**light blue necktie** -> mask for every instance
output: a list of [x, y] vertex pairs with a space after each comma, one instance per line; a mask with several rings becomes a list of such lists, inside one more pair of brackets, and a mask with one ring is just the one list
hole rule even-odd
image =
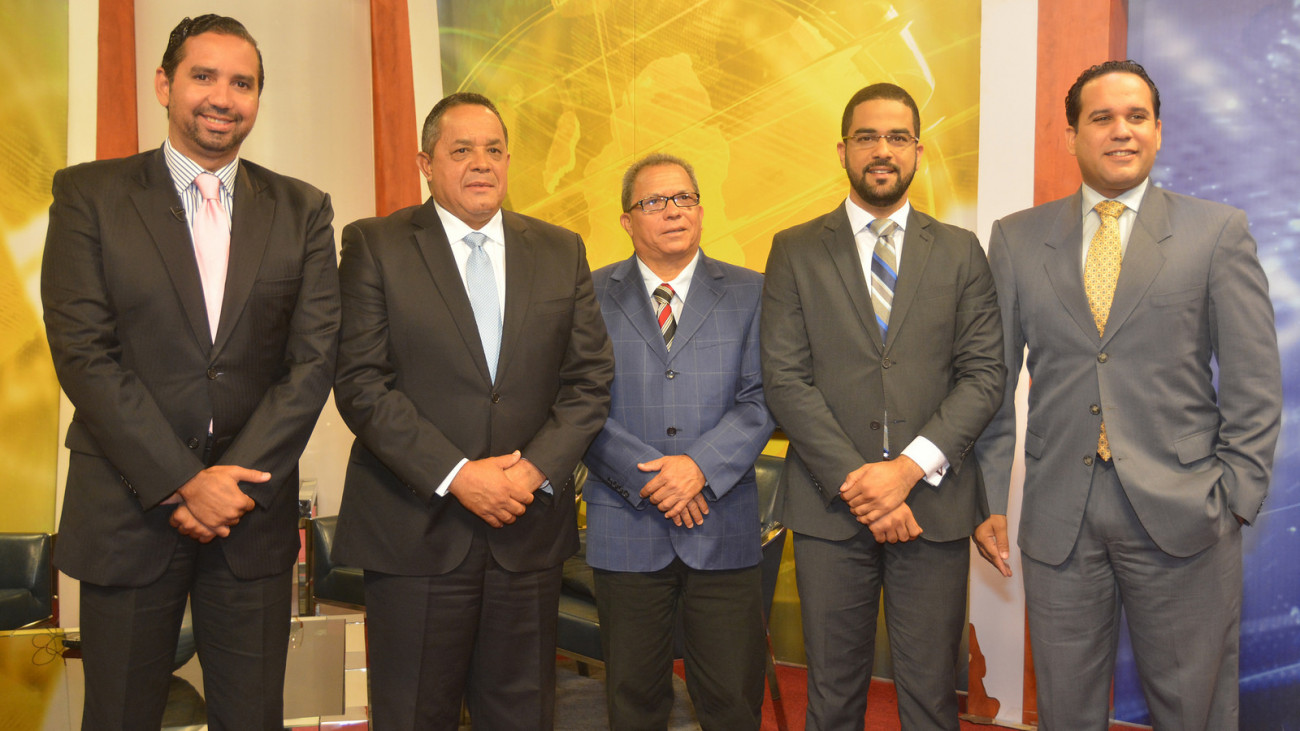
[[471, 231], [462, 240], [471, 247], [466, 269], [466, 281], [469, 299], [473, 308], [491, 379], [495, 382], [500, 347], [502, 326], [497, 285], [490, 259], [483, 247], [488, 236], [476, 231]]

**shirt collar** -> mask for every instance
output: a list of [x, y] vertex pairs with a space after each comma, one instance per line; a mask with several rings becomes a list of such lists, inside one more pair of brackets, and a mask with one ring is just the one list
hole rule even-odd
[[[1127, 209], [1132, 211], [1136, 214], [1150, 182], [1149, 176], [1138, 185], [1109, 200], [1115, 200], [1125, 205]], [[1084, 218], [1092, 212], [1097, 203], [1107, 199], [1085, 183], [1081, 185], [1082, 199], [1082, 214]]]
[[[698, 248], [695, 254], [690, 261], [675, 278], [667, 282], [672, 287], [677, 298], [683, 303], [685, 302], [692, 279], [700, 258], [701, 252]], [[642, 261], [640, 257], [636, 255], [635, 259], [648, 295], [653, 296], [653, 290], [665, 281], [660, 278]]]
[[487, 236], [489, 242], [504, 247], [504, 231], [502, 211], [498, 209], [491, 219], [480, 229], [474, 229], [444, 208], [434, 200], [434, 205], [449, 242], [454, 243], [462, 241], [465, 235], [476, 230]]
[[208, 171], [202, 166], [174, 148], [168, 139], [163, 142], [164, 157], [178, 193], [183, 193], [193, 182], [196, 176], [204, 172], [209, 172], [218, 177], [225, 191], [233, 197], [234, 189], [234, 183], [238, 168], [239, 160], [238, 155], [228, 163], [215, 171]]
[[[873, 215], [859, 206], [849, 196], [845, 203], [852, 230], [855, 236], [876, 219]], [[911, 210], [910, 201], [905, 201], [903, 206], [888, 216], [898, 227], [899, 231], [905, 231], [907, 220]], [[893, 241], [902, 241], [899, 237]]]

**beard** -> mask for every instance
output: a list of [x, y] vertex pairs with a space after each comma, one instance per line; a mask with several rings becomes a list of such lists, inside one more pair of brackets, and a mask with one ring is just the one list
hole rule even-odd
[[846, 170], [847, 175], [854, 190], [863, 201], [876, 208], [889, 208], [898, 203], [907, 192], [914, 177], [916, 170], [915, 166], [905, 174], [900, 169], [898, 165], [889, 164], [897, 178], [895, 184], [885, 187], [873, 187], [867, 181], [869, 168], [881, 166], [880, 162], [872, 162], [862, 168], [857, 177], [850, 171]]
[[243, 116], [239, 116], [235, 118], [233, 127], [228, 134], [213, 134], [202, 127], [199, 121], [199, 115], [214, 112], [209, 108], [194, 110], [192, 115], [182, 120], [180, 126], [186, 138], [192, 142], [195, 146], [209, 153], [222, 154], [238, 149], [251, 131], [251, 125], [245, 125]]

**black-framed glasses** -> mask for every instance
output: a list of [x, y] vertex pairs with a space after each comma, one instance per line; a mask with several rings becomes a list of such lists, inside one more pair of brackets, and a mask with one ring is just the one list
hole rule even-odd
[[645, 213], [654, 213], [664, 210], [670, 200], [679, 208], [688, 208], [698, 206], [700, 202], [700, 195], [696, 193], [685, 192], [670, 196], [653, 196], [645, 198], [632, 204], [631, 208], [639, 208]]
[[892, 132], [875, 134], [861, 133], [841, 138], [848, 144], [857, 148], [873, 148], [882, 140], [892, 149], [904, 149], [915, 143], [920, 139], [907, 133]]

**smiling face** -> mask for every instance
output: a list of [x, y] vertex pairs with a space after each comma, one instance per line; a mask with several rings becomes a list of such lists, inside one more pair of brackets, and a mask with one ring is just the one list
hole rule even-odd
[[[699, 248], [702, 231], [703, 206], [699, 205], [683, 208], [668, 200], [663, 210], [647, 213], [636, 207], [621, 215], [620, 222], [631, 237], [636, 254], [655, 274], [666, 281], [674, 278], [692, 260]], [[638, 172], [633, 187], [632, 201], [639, 201], [655, 196], [671, 197], [681, 193], [698, 193], [685, 170], [678, 165], [666, 164], [647, 167]]]
[[212, 172], [235, 158], [242, 143], [254, 126], [259, 106], [258, 72], [260, 67], [256, 49], [250, 42], [236, 36], [208, 31], [185, 40], [184, 56], [170, 81], [162, 68], [156, 69], [155, 90], [158, 101], [168, 110], [169, 140], [174, 148]]
[[509, 159], [504, 130], [500, 120], [489, 108], [476, 104], [462, 104], [446, 110], [440, 121], [439, 134], [430, 153], [420, 152], [417, 161], [434, 200], [442, 207], [473, 228], [480, 229], [499, 211], [506, 194]]
[[[901, 149], [894, 149], [882, 140], [875, 140], [865, 148], [842, 140], [838, 146], [840, 161], [851, 183], [850, 198], [859, 206], [878, 218], [885, 217], [902, 207], [907, 199], [907, 192], [916, 172], [923, 148], [919, 142]], [[873, 99], [857, 104], [846, 135], [904, 133], [914, 137], [919, 133], [913, 127], [914, 113], [905, 103], [891, 99]]]
[[1080, 91], [1080, 115], [1076, 126], [1067, 129], [1067, 147], [1077, 160], [1083, 181], [1106, 198], [1112, 198], [1142, 183], [1149, 175], [1161, 144], [1161, 122], [1155, 117], [1151, 89], [1139, 76], [1129, 73], [1109, 73], [1087, 82]]

